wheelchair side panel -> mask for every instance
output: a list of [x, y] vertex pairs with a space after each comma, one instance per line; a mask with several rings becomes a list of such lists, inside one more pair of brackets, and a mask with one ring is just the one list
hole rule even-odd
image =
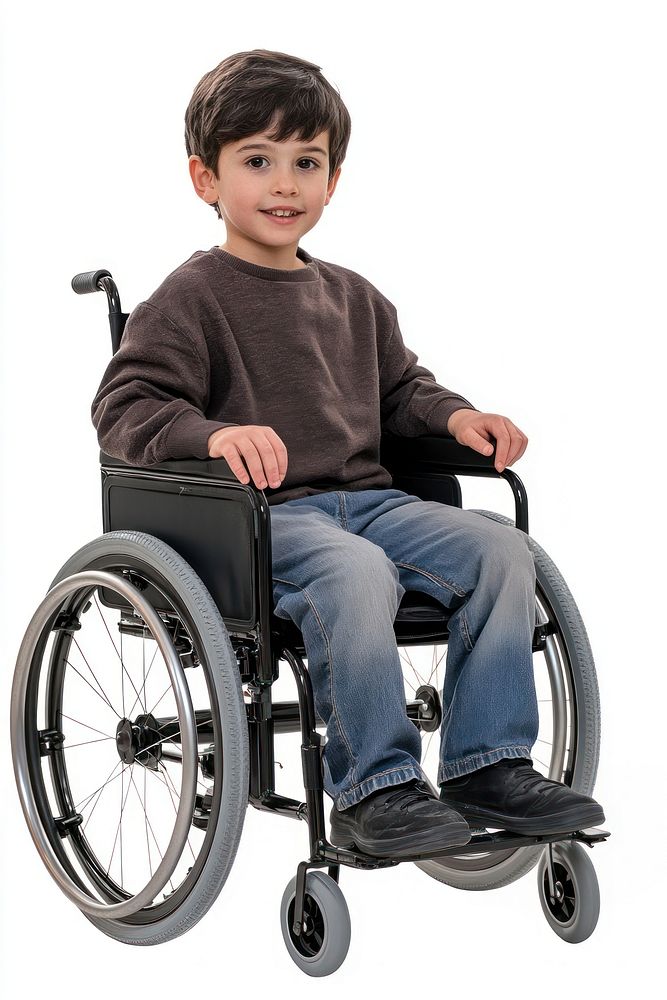
[[223, 485], [196, 483], [182, 479], [109, 473], [102, 471], [104, 532], [124, 529], [141, 531], [157, 536], [175, 549], [192, 567], [201, 578], [219, 609], [228, 628], [244, 631], [255, 627], [258, 619], [255, 545], [256, 537], [254, 512], [245, 494]]

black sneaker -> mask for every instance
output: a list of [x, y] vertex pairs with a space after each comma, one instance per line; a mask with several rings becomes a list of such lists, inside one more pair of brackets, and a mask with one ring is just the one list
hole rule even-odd
[[474, 827], [483, 826], [531, 835], [571, 832], [599, 825], [605, 821], [603, 809], [593, 798], [573, 790], [565, 784], [545, 778], [532, 767], [532, 758], [503, 759], [464, 776], [442, 783], [439, 799], [459, 811]]
[[441, 802], [424, 781], [413, 779], [408, 782], [375, 791], [356, 804], [341, 811], [334, 806], [330, 816], [331, 830], [330, 839], [333, 844], [345, 848], [357, 848], [361, 851], [378, 857], [407, 856], [467, 844], [471, 838], [470, 828], [461, 815]]

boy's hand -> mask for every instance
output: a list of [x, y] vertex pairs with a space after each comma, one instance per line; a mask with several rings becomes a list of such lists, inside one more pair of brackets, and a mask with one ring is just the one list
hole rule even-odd
[[482, 454], [489, 456], [493, 453], [493, 444], [489, 443], [493, 436], [496, 446], [495, 467], [498, 472], [502, 472], [504, 468], [511, 465], [521, 457], [525, 451], [528, 443], [528, 438], [509, 418], [496, 414], [463, 408], [454, 412], [449, 418], [447, 425], [448, 432], [461, 444], [465, 445]]
[[245, 460], [257, 488], [264, 489], [267, 485], [267, 479], [271, 488], [277, 488], [281, 483], [285, 475], [288, 463], [286, 447], [281, 439], [271, 427], [258, 425], [243, 425], [221, 428], [213, 433], [208, 439], [209, 456], [213, 458], [224, 457], [233, 472], [242, 483], [249, 483], [249, 478], [241, 458]]

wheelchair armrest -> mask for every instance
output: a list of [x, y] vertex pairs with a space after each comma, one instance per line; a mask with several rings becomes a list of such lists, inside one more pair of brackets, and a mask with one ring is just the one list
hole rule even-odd
[[515, 503], [515, 525], [528, 534], [528, 506], [525, 488], [519, 477], [512, 470], [505, 468], [500, 474], [495, 467], [495, 451], [489, 456], [484, 456], [470, 448], [458, 443], [455, 438], [449, 436], [427, 435], [414, 438], [401, 437], [384, 430], [381, 435], [380, 462], [397, 482], [397, 488], [406, 488], [410, 492], [416, 492], [412, 483], [417, 480], [423, 483], [457, 475], [500, 478], [505, 480], [513, 492]]
[[459, 472], [463, 474], [476, 470], [478, 474], [500, 475], [494, 468], [495, 452], [485, 457], [468, 446], [462, 445], [451, 436], [427, 435], [413, 438], [401, 437], [384, 430], [381, 436], [381, 464], [394, 474], [412, 471], [418, 466], [421, 471], [438, 472]]
[[[215, 458], [203, 459], [191, 458], [176, 460], [167, 460], [162, 462], [144, 466], [133, 465], [100, 451], [100, 463], [104, 466], [125, 469], [139, 469], [156, 472], [176, 473], [180, 475], [193, 476], [221, 481], [230, 481], [239, 485], [239, 481], [224, 458]], [[255, 487], [251, 480], [245, 487]]]

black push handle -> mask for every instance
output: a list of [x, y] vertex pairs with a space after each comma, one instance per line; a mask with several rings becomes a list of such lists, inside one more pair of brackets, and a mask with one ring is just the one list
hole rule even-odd
[[99, 270], [80, 273], [74, 276], [71, 282], [72, 289], [78, 294], [84, 294], [98, 291], [103, 287], [98, 284], [101, 277], [111, 277], [110, 271], [103, 269], [97, 269]]
[[116, 285], [109, 271], [105, 269], [99, 269], [94, 271], [82, 272], [74, 276], [71, 281], [71, 286], [77, 294], [84, 294], [104, 290], [107, 295], [112, 344], [112, 351], [114, 355], [119, 348], [124, 330], [125, 323], [129, 314], [122, 313], [120, 298]]

